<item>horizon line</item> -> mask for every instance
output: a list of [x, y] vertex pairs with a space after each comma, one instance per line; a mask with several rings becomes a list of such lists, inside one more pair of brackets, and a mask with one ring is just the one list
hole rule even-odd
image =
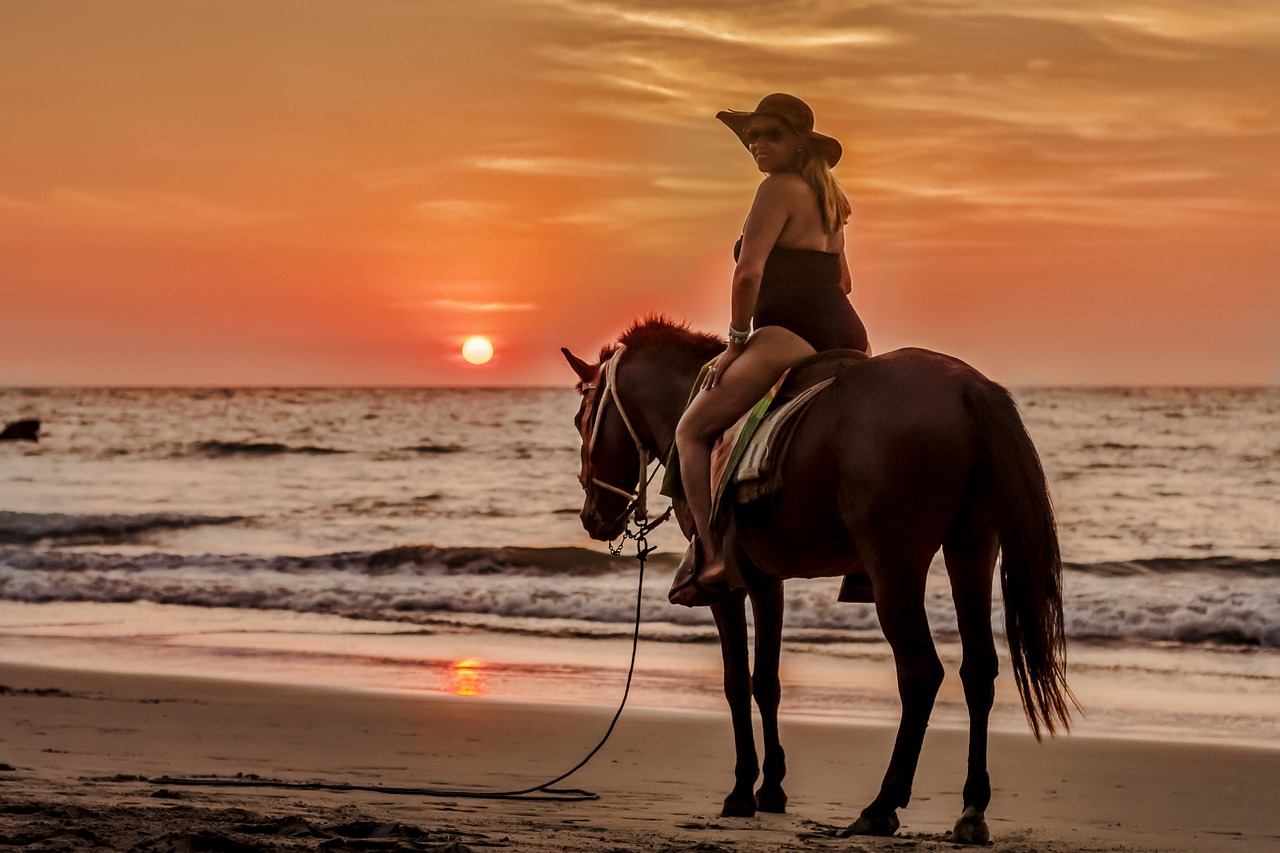
[[[58, 383], [44, 385], [0, 384], [0, 391], [87, 390], [477, 390], [500, 391], [527, 390], [572, 390], [572, 383], [560, 384], [493, 385], [425, 384], [274, 384], [270, 383], [258, 384], [91, 384]], [[1128, 384], [1109, 382], [1063, 382], [1057, 383], [1000, 383], [1003, 387], [1044, 390], [1064, 389], [1097, 390], [1165, 389], [1206, 390], [1251, 390], [1280, 389], [1280, 383], [1226, 382], [1209, 384], [1197, 383], [1171, 383], [1149, 382]]]

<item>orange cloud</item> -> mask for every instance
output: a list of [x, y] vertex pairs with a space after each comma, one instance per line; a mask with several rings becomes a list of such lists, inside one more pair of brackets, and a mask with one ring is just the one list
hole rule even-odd
[[[817, 0], [797, 8], [683, 0], [474, 0], [466, 5], [233, 0], [207, 5], [70, 2], [6, 7], [0, 32], [0, 163], [0, 383], [560, 383], [559, 345], [590, 352], [639, 314], [658, 309], [716, 330], [727, 318], [730, 251], [759, 177], [735, 139], [712, 117], [719, 108], [748, 109], [769, 91], [794, 91], [815, 106], [819, 128], [842, 139], [847, 153], [837, 172], [857, 208], [848, 233], [857, 304], [877, 348], [916, 343], [948, 350], [1003, 378], [1025, 382], [1271, 382], [1280, 380], [1280, 254], [1280, 113], [1273, 90], [1280, 73], [1280, 12], [1270, 0], [1104, 2], [1100, 0], [910, 0], [889, 4]], [[479, 378], [455, 365], [458, 339], [471, 333], [492, 337], [502, 356]], [[29, 357], [55, 338], [58, 352]]]

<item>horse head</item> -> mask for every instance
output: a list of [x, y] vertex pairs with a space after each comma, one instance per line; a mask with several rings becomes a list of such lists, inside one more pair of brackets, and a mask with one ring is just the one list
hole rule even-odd
[[576, 388], [583, 397], [574, 421], [582, 442], [579, 480], [586, 494], [580, 516], [584, 528], [593, 539], [607, 541], [617, 538], [625, 529], [628, 515], [635, 504], [644, 466], [641, 456], [644, 450], [622, 403], [621, 389], [617, 387], [617, 365], [624, 348], [620, 346], [603, 354], [598, 363], [590, 364], [563, 348], [562, 352], [579, 379]]

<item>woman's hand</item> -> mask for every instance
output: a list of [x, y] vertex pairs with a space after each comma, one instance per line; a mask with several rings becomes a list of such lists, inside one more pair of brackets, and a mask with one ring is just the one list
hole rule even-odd
[[709, 369], [702, 389], [709, 389], [715, 386], [728, 367], [744, 351], [744, 345], [735, 342], [731, 342], [717, 359], [714, 365]]

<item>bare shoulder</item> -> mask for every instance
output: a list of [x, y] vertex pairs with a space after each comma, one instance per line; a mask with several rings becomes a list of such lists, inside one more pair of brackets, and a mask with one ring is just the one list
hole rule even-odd
[[812, 190], [799, 175], [788, 173], [776, 173], [767, 176], [760, 184], [751, 209], [758, 215], [765, 213], [784, 216], [788, 218], [810, 207], [813, 203]]
[[811, 194], [812, 190], [801, 176], [787, 172], [768, 174], [761, 183], [757, 191], [757, 199], [766, 199], [776, 201], [788, 201], [799, 198], [806, 198]]

